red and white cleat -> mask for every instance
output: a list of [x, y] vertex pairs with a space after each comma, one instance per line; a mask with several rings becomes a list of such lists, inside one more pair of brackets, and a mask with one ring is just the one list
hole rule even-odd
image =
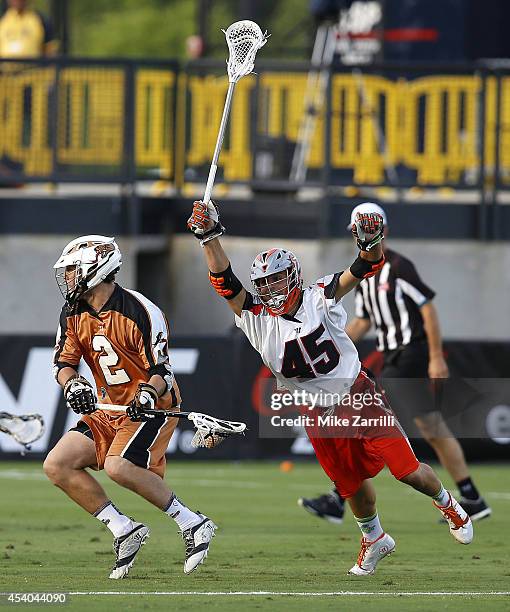
[[372, 542], [363, 537], [361, 540], [361, 549], [356, 564], [349, 570], [348, 574], [352, 575], [363, 576], [373, 575], [380, 560], [394, 552], [395, 548], [395, 542], [390, 535], [383, 533], [378, 539]]
[[440, 511], [449, 525], [450, 532], [456, 540], [463, 544], [468, 544], [472, 542], [473, 538], [473, 526], [470, 517], [462, 507], [449, 492], [449, 503], [445, 506], [440, 506], [434, 500], [433, 502], [434, 506]]

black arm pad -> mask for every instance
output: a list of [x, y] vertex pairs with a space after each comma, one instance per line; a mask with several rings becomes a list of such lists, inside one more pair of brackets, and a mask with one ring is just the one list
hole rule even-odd
[[385, 262], [384, 253], [378, 261], [369, 261], [358, 256], [351, 266], [350, 269], [351, 274], [357, 278], [361, 279], [368, 278], [378, 273], [382, 268]]
[[243, 287], [241, 283], [233, 272], [230, 263], [228, 267], [225, 271], [218, 273], [209, 272], [209, 278], [212, 286], [218, 294], [228, 300], [232, 300], [242, 291]]
[[171, 368], [168, 363], [160, 363], [162, 364], [157, 364], [150, 368], [149, 368], [148, 372], [149, 378], [154, 375], [158, 375], [165, 381], [166, 385], [166, 389], [161, 393], [160, 397], [172, 389], [173, 384], [174, 380], [174, 376]]

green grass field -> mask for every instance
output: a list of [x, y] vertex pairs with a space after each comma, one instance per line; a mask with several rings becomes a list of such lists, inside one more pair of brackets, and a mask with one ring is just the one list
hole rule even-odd
[[[174, 522], [137, 496], [118, 487], [101, 474], [99, 478], [122, 511], [150, 525], [153, 532], [126, 581], [114, 581], [107, 579], [113, 560], [111, 533], [46, 481], [39, 462], [0, 463], [0, 592], [72, 592], [65, 609], [82, 610], [198, 610], [207, 605], [209, 609], [234, 610], [242, 609], [315, 610], [329, 609], [474, 610], [484, 606], [489, 610], [510, 610], [510, 596], [493, 594], [510, 591], [510, 554], [505, 523], [510, 509], [507, 467], [500, 465], [474, 466], [473, 473], [495, 513], [491, 518], [475, 524], [475, 540], [469, 547], [455, 543], [446, 526], [437, 524], [438, 514], [427, 499], [393, 480], [389, 473], [383, 472], [375, 480], [383, 526], [397, 540], [397, 552], [380, 563], [377, 574], [369, 578], [349, 577], [346, 573], [356, 559], [360, 535], [349, 512], [343, 525], [337, 527], [306, 514], [295, 502], [300, 495], [315, 495], [330, 486], [317, 464], [298, 463], [290, 473], [280, 472], [278, 463], [180, 463], [169, 461], [166, 479], [185, 503], [208, 514], [220, 526], [205, 565], [189, 577], [182, 573], [183, 545]], [[480, 593], [484, 595], [430, 595], [434, 592]], [[7, 603], [4, 595], [0, 605]]]

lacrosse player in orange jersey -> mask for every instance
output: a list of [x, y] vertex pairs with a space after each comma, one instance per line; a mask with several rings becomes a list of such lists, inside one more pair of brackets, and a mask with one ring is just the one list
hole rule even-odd
[[[235, 317], [235, 321], [261, 356], [282, 388], [311, 397], [335, 398], [306, 414], [316, 419], [321, 415], [352, 418], [349, 433], [338, 427], [328, 431], [319, 425], [305, 426], [319, 462], [341, 495], [347, 499], [362, 533], [361, 551], [349, 574], [364, 576], [373, 574], [379, 561], [395, 550], [395, 540], [382, 529], [375, 503], [375, 490], [370, 480], [387, 465], [395, 478], [430, 497], [448, 522], [451, 534], [461, 543], [469, 545], [473, 536], [472, 524], [467, 514], [444, 488], [432, 469], [417, 460], [407, 438], [370, 373], [361, 367], [356, 348], [345, 332], [347, 316], [341, 302], [343, 296], [356, 287], [362, 279], [375, 275], [385, 263], [381, 245], [384, 226], [382, 216], [375, 211], [357, 215], [352, 228], [361, 252], [349, 269], [326, 276], [304, 289], [299, 262], [293, 253], [279, 248], [272, 248], [257, 255], [250, 270], [254, 294], [247, 292], [235, 275], [219, 240], [224, 231], [216, 206], [212, 203], [195, 202], [188, 226], [203, 247], [211, 283], [219, 295], [225, 298]], [[354, 415], [369, 415], [383, 424], [356, 430]], [[354, 396], [362, 396], [362, 403], [352, 411], [342, 401]]]
[[[173, 518], [181, 531], [185, 544], [184, 572], [189, 573], [205, 560], [216, 526], [209, 518], [186, 507], [167, 486], [164, 480], [166, 450], [177, 423], [177, 418], [157, 418], [144, 415], [143, 409], [179, 409], [180, 393], [169, 363], [167, 321], [160, 309], [138, 292], [122, 288], [113, 281], [121, 265], [121, 254], [114, 238], [91, 235], [77, 238], [66, 246], [54, 267], [58, 284], [66, 301], [62, 309], [54, 356], [54, 375], [63, 389], [67, 406], [82, 416], [77, 425], [65, 434], [48, 455], [44, 463], [44, 469], [49, 479], [79, 505], [107, 526], [113, 534], [116, 561], [109, 578], [117, 579], [126, 577], [137, 555], [151, 532], [146, 525], [132, 520], [115, 507], [99, 483], [85, 469], [104, 470], [112, 480], [138, 494]], [[90, 382], [77, 373], [81, 357], [90, 366], [102, 404], [129, 405], [127, 412], [105, 412], [97, 403], [96, 391]]]

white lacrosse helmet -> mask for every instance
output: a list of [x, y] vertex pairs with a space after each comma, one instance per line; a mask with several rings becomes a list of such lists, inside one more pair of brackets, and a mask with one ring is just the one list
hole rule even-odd
[[68, 305], [73, 305], [87, 291], [105, 280], [109, 274], [115, 272], [120, 268], [122, 261], [121, 252], [113, 237], [109, 237], [97, 235], [88, 235], [74, 239], [64, 247], [62, 254], [53, 267], [55, 271], [55, 276], [60, 290]]
[[[255, 291], [271, 315], [276, 316], [288, 313], [295, 305], [299, 299], [303, 283], [300, 264], [293, 253], [284, 249], [274, 248], [258, 253], [252, 265], [250, 277]], [[285, 271], [285, 276], [280, 274]], [[275, 277], [276, 273], [280, 277]]]

